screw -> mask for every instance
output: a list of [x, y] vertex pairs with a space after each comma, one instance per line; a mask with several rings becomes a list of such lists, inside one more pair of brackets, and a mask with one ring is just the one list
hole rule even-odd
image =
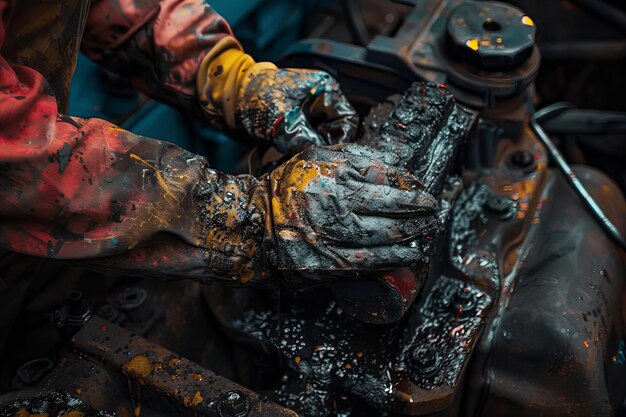
[[517, 150], [510, 156], [509, 161], [510, 165], [516, 168], [518, 168], [528, 173], [535, 171], [537, 167], [534, 156], [532, 153], [526, 150]]
[[217, 406], [217, 410], [220, 417], [244, 417], [248, 415], [250, 406], [246, 396], [240, 391], [236, 390], [227, 392], [218, 400]]

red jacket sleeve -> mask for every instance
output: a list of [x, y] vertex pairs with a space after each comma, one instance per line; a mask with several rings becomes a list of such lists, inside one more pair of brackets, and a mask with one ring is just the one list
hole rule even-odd
[[232, 35], [230, 27], [204, 0], [92, 0], [91, 6], [82, 43], [82, 52], [111, 71], [128, 79], [143, 92], [161, 101], [192, 111], [196, 104], [196, 73], [202, 59], [221, 39]]
[[[0, 55], [0, 247], [16, 252], [42, 257], [79, 260], [141, 274], [207, 280], [215, 278], [246, 282], [265, 270], [263, 252], [259, 249], [263, 243], [269, 199], [267, 189], [253, 176], [231, 176], [209, 169], [205, 159], [168, 143], [135, 135], [103, 120], [75, 118], [59, 113], [56, 99], [43, 76], [31, 67], [10, 64]], [[0, 52], [4, 41], [5, 25], [12, 1], [0, 0]]]
[[[222, 223], [198, 220], [198, 204], [194, 199], [194, 188], [202, 183], [207, 193], [217, 196], [226, 183], [236, 181], [243, 193], [259, 185], [251, 176], [233, 177], [208, 169], [205, 159], [168, 143], [137, 136], [102, 120], [73, 118], [58, 113], [56, 101], [42, 75], [28, 67], [10, 65], [0, 56], [0, 246], [13, 251], [43, 257], [62, 259], [83, 259], [109, 256], [103, 265], [150, 274], [193, 278], [204, 280], [210, 277], [236, 279], [241, 277], [243, 268], [249, 269], [250, 261], [238, 253], [222, 251], [219, 240], [212, 246], [206, 242], [207, 227], [217, 227], [228, 241], [229, 229], [225, 228], [226, 217]], [[233, 237], [240, 239], [241, 230], [235, 230]]]

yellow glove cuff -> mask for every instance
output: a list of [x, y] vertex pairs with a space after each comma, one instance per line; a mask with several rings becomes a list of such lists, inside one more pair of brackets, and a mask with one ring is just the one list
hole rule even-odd
[[233, 37], [226, 37], [217, 43], [208, 54], [204, 57], [198, 70], [197, 79], [197, 87], [198, 95], [202, 109], [210, 116], [222, 118], [230, 128], [235, 128], [235, 111], [239, 98], [254, 75], [268, 69], [276, 69], [275, 64], [268, 62], [256, 63], [252, 57], [244, 52], [239, 42]]

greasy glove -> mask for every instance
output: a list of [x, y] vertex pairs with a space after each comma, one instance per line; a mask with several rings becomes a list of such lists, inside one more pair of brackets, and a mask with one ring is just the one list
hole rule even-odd
[[208, 269], [223, 275], [238, 276], [244, 283], [254, 278], [257, 282], [270, 267], [286, 271], [314, 272], [319, 271], [349, 271], [386, 269], [391, 266], [415, 264], [420, 254], [409, 242], [432, 233], [437, 228], [436, 200], [423, 190], [417, 179], [405, 172], [389, 166], [395, 162], [395, 156], [355, 144], [345, 144], [327, 147], [310, 148], [299, 154], [259, 181], [249, 176], [236, 177], [224, 175], [197, 187], [195, 195], [205, 238], [205, 246], [218, 255], [207, 261]]
[[280, 152], [295, 153], [311, 145], [324, 145], [348, 142], [354, 137], [358, 124], [358, 116], [341, 92], [337, 83], [329, 74], [321, 71], [288, 69], [279, 69], [273, 64], [268, 62], [256, 63], [249, 55], [245, 54], [237, 41], [231, 36], [219, 42], [203, 60], [198, 72], [197, 88], [202, 109], [210, 120], [223, 120], [228, 127], [242, 131], [249, 136], [275, 146]]

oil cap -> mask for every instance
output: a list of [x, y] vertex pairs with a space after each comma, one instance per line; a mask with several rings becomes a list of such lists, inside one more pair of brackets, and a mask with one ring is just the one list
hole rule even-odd
[[454, 60], [465, 63], [476, 69], [491, 72], [501, 72], [513, 70], [525, 62], [531, 55], [535, 42], [536, 27], [532, 19], [519, 9], [509, 4], [498, 2], [474, 1], [466, 1], [454, 9], [450, 14], [447, 25], [446, 41], [448, 50]]

